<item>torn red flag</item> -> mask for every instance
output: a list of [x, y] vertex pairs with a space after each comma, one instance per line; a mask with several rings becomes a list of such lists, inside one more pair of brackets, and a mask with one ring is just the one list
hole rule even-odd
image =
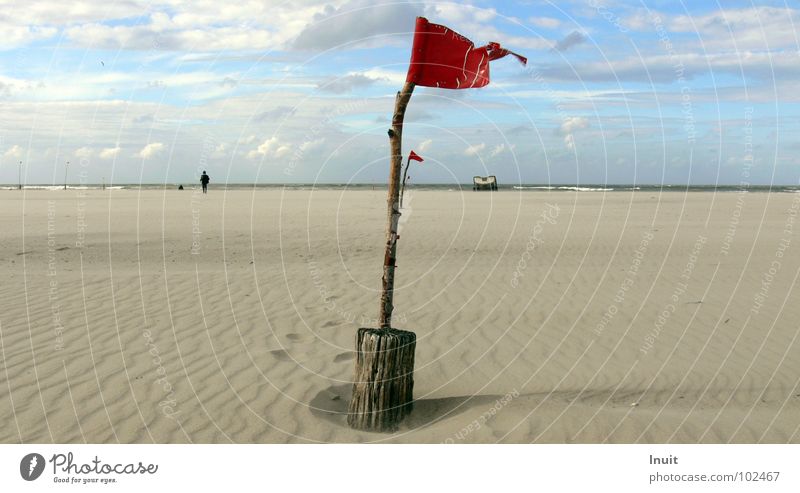
[[524, 66], [527, 62], [527, 58], [503, 48], [498, 43], [492, 42], [485, 46], [476, 48], [473, 42], [445, 26], [431, 23], [425, 17], [417, 17], [410, 64], [406, 80], [421, 86], [461, 89], [483, 87], [489, 83], [489, 61], [498, 59], [510, 54], [516, 57]]
[[414, 160], [419, 162], [423, 162], [424, 160], [423, 158], [418, 155], [412, 150], [411, 149], [408, 159], [410, 160]]

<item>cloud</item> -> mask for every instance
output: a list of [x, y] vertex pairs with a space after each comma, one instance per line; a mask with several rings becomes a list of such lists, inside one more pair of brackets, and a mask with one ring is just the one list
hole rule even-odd
[[587, 118], [583, 117], [565, 117], [560, 127], [560, 131], [564, 134], [569, 134], [574, 132], [575, 130], [587, 128], [589, 126], [589, 122]]
[[352, 74], [337, 78], [331, 78], [318, 84], [317, 87], [320, 91], [337, 94], [347, 93], [356, 89], [368, 87], [372, 85], [380, 79], [378, 79], [369, 77], [362, 74]]
[[65, 29], [65, 37], [75, 44], [96, 49], [161, 50], [190, 51], [200, 49], [207, 51], [218, 51], [274, 48], [281, 40], [271, 31], [250, 26], [245, 29], [239, 26], [203, 26], [193, 29], [186, 29], [176, 25], [161, 26], [154, 23], [139, 25], [108, 25], [100, 22], [77, 25]]
[[667, 30], [696, 34], [701, 38], [705, 49], [734, 50], [774, 50], [784, 48], [797, 50], [798, 46], [797, 26], [800, 22], [800, 11], [786, 7], [761, 6], [741, 9], [725, 9], [703, 15], [685, 15], [671, 16], [663, 14], [656, 14], [659, 19], [663, 18]]
[[[82, 0], [79, 7], [68, 9], [55, 8], [47, 2], [36, 2], [48, 7], [28, 8], [32, 12], [26, 15], [24, 6], [20, 6], [17, 12], [3, 12], [19, 26], [56, 24], [63, 25], [64, 36], [76, 45], [99, 49], [168, 50], [214, 52], [218, 51], [282, 49], [286, 47], [320, 10], [319, 1], [276, 2], [272, 1], [224, 3], [218, 2], [148, 2], [140, 0], [127, 0], [110, 4], [102, 0]], [[137, 19], [134, 24], [129, 19]]]
[[435, 14], [436, 19], [448, 25], [456, 26], [460, 26], [459, 29], [464, 29], [465, 26], [471, 30], [481, 24], [488, 23], [497, 17], [497, 13], [496, 9], [478, 7], [464, 3], [442, 3], [433, 5], [432, 9]]
[[111, 18], [123, 18], [139, 16], [149, 3], [140, 0], [127, 0], [123, 2], [116, 2], [110, 3], [103, 0], [82, 0], [71, 5], [67, 8], [57, 8], [63, 5], [57, 1], [41, 1], [26, 3], [4, 2], [4, 19], [13, 19], [20, 25], [38, 25], [57, 26], [68, 25], [85, 22], [98, 21]]
[[561, 21], [557, 19], [548, 17], [530, 17], [529, 22], [538, 27], [549, 29], [553, 29], [557, 28], [561, 25]]
[[[324, 3], [320, 0], [275, 1], [223, 3], [217, 2], [190, 2], [127, 0], [110, 4], [102, 0], [81, 0], [77, 7], [68, 9], [58, 8], [48, 1], [4, 5], [4, 15], [0, 20], [0, 35], [5, 42], [0, 50], [12, 49], [46, 39], [55, 39], [60, 33], [71, 45], [93, 49], [136, 50], [152, 52], [176, 51], [213, 53], [218, 52], [280, 50], [327, 50], [339, 47], [375, 47], [404, 44], [410, 40], [415, 17], [427, 14], [446, 24], [454, 24], [467, 35], [481, 33], [482, 41], [497, 39], [517, 48], [551, 48], [552, 41], [530, 36], [510, 36], [494, 27], [498, 17], [497, 10], [469, 5], [385, 1], [378, 3], [373, 0], [339, 0]], [[534, 20], [542, 25], [553, 25], [556, 20], [540, 17]]]
[[21, 158], [23, 153], [23, 149], [18, 145], [14, 145], [4, 152], [4, 158], [17, 159]]
[[157, 142], [147, 144], [138, 154], [142, 159], [149, 159], [158, 155], [163, 151], [165, 147], [163, 143]]
[[286, 106], [276, 106], [278, 107], [268, 110], [264, 111], [255, 116], [253, 120], [257, 122], [261, 122], [277, 120], [293, 115], [296, 111], [296, 107]]
[[409, 26], [413, 26], [416, 17], [423, 14], [423, 5], [402, 2], [383, 4], [376, 4], [371, 0], [351, 0], [338, 7], [327, 5], [323, 11], [315, 15], [294, 40], [293, 48], [301, 50], [327, 50], [345, 45], [372, 46], [388, 44], [392, 35], [400, 34], [410, 38]]
[[394, 86], [402, 86], [405, 82], [408, 73], [404, 70], [391, 70], [383, 68], [371, 68], [360, 72], [364, 75], [373, 79], [384, 81]]
[[502, 154], [507, 152], [511, 152], [515, 149], [515, 145], [506, 146], [505, 142], [495, 146], [492, 150], [490, 154], [491, 157], [496, 157]]
[[120, 147], [115, 147], [111, 148], [106, 148], [100, 151], [99, 155], [100, 159], [109, 160], [113, 159], [117, 157], [121, 149]]
[[427, 139], [423, 141], [417, 146], [417, 148], [420, 152], [424, 152], [429, 148], [432, 143], [432, 139]]
[[630, 81], [664, 83], [673, 83], [682, 78], [687, 81], [708, 73], [718, 74], [722, 73], [771, 80], [782, 81], [800, 76], [800, 53], [787, 51], [777, 52], [759, 52], [742, 51], [725, 53], [682, 53], [678, 56], [662, 55], [655, 55], [594, 62], [546, 64], [540, 65], [537, 70], [544, 80], [552, 81], [593, 82], [621, 82]]
[[[13, 25], [2, 23], [0, 26], [0, 37], [3, 41], [2, 50], [8, 50], [24, 46], [33, 42], [53, 37], [58, 33], [57, 29], [52, 27]], [[4, 4], [4, 10], [8, 6]]]
[[583, 117], [565, 117], [559, 128], [560, 133], [564, 134], [564, 144], [567, 149], [571, 150], [575, 150], [575, 141], [574, 132], [578, 130], [584, 129], [589, 127], [589, 122], [587, 118]]
[[566, 51], [573, 47], [583, 43], [588, 39], [584, 34], [578, 31], [573, 31], [555, 44], [553, 48], [555, 51], [562, 52]]
[[481, 144], [477, 144], [469, 146], [465, 149], [464, 154], [468, 156], [474, 156], [479, 154], [483, 151], [484, 151], [486, 147], [486, 143], [479, 143]]
[[75, 151], [75, 156], [79, 158], [86, 158], [88, 159], [93, 154], [93, 150], [91, 148], [87, 147], [81, 147]]
[[211, 153], [211, 157], [214, 158], [222, 158], [226, 156], [227, 154], [228, 148], [227, 144], [223, 143], [219, 143], [214, 149]]
[[146, 115], [142, 115], [135, 117], [132, 121], [132, 123], [136, 124], [145, 123], [153, 123], [155, 120], [155, 116], [152, 114], [144, 114]]
[[220, 86], [225, 87], [235, 88], [240, 83], [237, 80], [229, 76], [225, 76], [223, 80], [219, 82]]
[[259, 157], [266, 158], [280, 158], [287, 155], [291, 151], [291, 147], [288, 144], [280, 142], [277, 137], [273, 136], [259, 145], [257, 149], [253, 150], [248, 153], [247, 157], [251, 159], [255, 159]]
[[411, 122], [415, 122], [428, 121], [436, 119], [442, 116], [438, 113], [433, 113], [426, 110], [418, 106], [411, 105], [408, 109], [406, 115], [406, 121]]
[[308, 141], [302, 143], [299, 148], [301, 153], [307, 153], [311, 151], [315, 150], [321, 147], [325, 143], [325, 138], [319, 138], [319, 139]]
[[428, 7], [426, 12], [431, 19], [435, 18], [437, 23], [441, 23], [456, 30], [461, 34], [478, 44], [490, 41], [497, 41], [507, 48], [514, 50], [528, 49], [541, 50], [548, 50], [553, 47], [554, 41], [538, 36], [525, 35], [521, 36], [515, 36], [496, 28], [492, 21], [496, 23], [497, 11], [492, 8], [482, 8], [462, 3], [437, 3]]

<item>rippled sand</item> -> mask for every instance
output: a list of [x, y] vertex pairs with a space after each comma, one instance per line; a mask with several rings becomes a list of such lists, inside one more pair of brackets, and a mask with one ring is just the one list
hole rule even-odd
[[800, 194], [776, 193], [531, 192], [409, 191], [399, 245], [395, 326], [415, 331], [418, 337], [414, 412], [395, 435], [352, 432], [343, 422], [352, 371], [354, 331], [377, 316], [385, 213], [385, 191], [212, 191], [206, 197], [191, 191], [5, 191], [0, 193], [2, 282], [0, 301], [0, 441], [5, 442], [593, 442], [800, 442], [800, 289], [796, 286], [800, 271]]

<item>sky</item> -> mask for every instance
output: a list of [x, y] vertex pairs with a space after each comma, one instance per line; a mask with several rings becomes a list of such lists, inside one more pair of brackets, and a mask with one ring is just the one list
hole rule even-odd
[[648, 184], [797, 185], [800, 179], [800, 8], [796, 2], [692, 1], [643, 0], [408, 2], [397, 0], [288, 1], [58, 0], [0, 1], [0, 183], [17, 184], [19, 171], [25, 184], [62, 184], [67, 170], [69, 183], [194, 183], [205, 169], [216, 183], [386, 183], [390, 148], [387, 135], [395, 94], [405, 81], [416, 15], [447, 26], [481, 46], [493, 40], [529, 58], [527, 67], [510, 57], [491, 62], [491, 83], [484, 88], [461, 90], [416, 88], [404, 125], [404, 153], [411, 148], [426, 159], [410, 171], [413, 183], [470, 183], [473, 175], [495, 174], [501, 184]]

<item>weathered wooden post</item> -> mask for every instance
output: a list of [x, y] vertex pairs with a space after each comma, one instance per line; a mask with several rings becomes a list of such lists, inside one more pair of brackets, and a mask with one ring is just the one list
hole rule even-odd
[[399, 218], [401, 214], [399, 208], [400, 174], [402, 166], [402, 137], [404, 114], [416, 84], [407, 81], [401, 91], [397, 93], [391, 127], [389, 131], [390, 149], [390, 170], [388, 186], [386, 239], [379, 316], [380, 328], [360, 328], [357, 333], [356, 347], [357, 351], [353, 389], [347, 419], [348, 424], [353, 428], [372, 431], [391, 431], [396, 429], [400, 421], [411, 411], [413, 403], [413, 376], [416, 335], [412, 332], [392, 328], [393, 296]]

